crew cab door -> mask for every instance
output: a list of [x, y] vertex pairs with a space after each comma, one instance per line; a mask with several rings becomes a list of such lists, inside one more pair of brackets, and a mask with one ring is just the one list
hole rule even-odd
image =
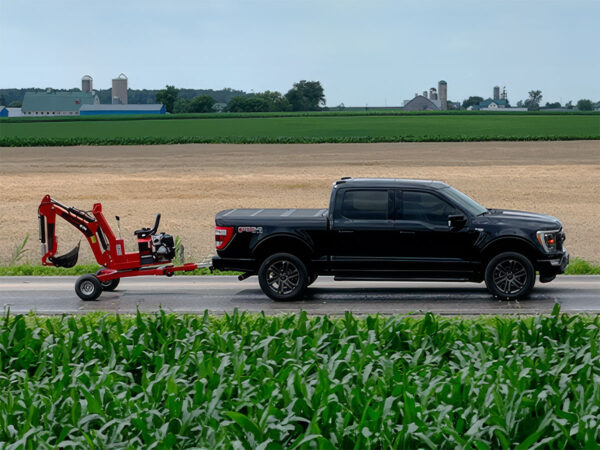
[[406, 189], [402, 190], [398, 189], [395, 193], [395, 207], [394, 216], [395, 230], [401, 236], [392, 242], [397, 242], [396, 253], [403, 258], [402, 269], [405, 277], [424, 278], [465, 278], [472, 270], [474, 246], [478, 233], [470, 228], [468, 219], [466, 226], [457, 230], [451, 229], [448, 223], [448, 215], [466, 215], [442, 196], [432, 192]]
[[394, 195], [393, 190], [384, 188], [350, 188], [337, 191], [335, 200], [331, 230], [330, 254], [331, 262], [331, 269], [334, 274], [344, 274], [348, 276], [363, 276], [367, 277], [374, 272], [385, 270], [389, 270], [388, 259], [393, 256], [393, 251], [387, 241], [396, 237], [397, 235], [392, 217], [393, 213]]

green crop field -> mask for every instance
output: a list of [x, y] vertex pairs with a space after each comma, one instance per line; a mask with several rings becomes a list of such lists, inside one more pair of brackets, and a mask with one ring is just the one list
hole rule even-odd
[[526, 318], [508, 317], [468, 319], [400, 316], [355, 318], [349, 312], [342, 318], [307, 317], [305, 313], [275, 317], [234, 313], [223, 317], [169, 315], [162, 312], [153, 315], [56, 317], [20, 316], [0, 318], [0, 448], [221, 448], [266, 449], [471, 448], [476, 449], [597, 448], [600, 440], [600, 316], [561, 315], [557, 306], [551, 315]]
[[0, 121], [0, 146], [17, 145], [141, 144], [201, 142], [261, 143], [280, 142], [377, 142], [400, 141], [539, 140], [587, 139], [600, 139], [600, 115], [594, 114], [579, 115], [509, 114], [453, 114], [422, 115], [403, 114], [399, 115], [315, 115], [280, 117], [234, 117], [182, 118], [173, 120], [157, 119], [92, 120], [44, 121]]

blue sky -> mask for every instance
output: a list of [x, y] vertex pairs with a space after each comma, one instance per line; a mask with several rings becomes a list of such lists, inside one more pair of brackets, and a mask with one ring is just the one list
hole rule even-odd
[[542, 89], [544, 102], [585, 99], [600, 100], [600, 1], [477, 0], [469, 1], [298, 0], [132, 1], [60, 1], [0, 0], [0, 87], [78, 87], [82, 75], [91, 74], [96, 88], [110, 88], [110, 80], [122, 72], [128, 75], [130, 88], [162, 88], [166, 83], [181, 87], [218, 89], [228, 87], [249, 91], [278, 90], [284, 93], [299, 79], [320, 80], [324, 87], [328, 105], [397, 105], [444, 79], [448, 82], [448, 99], [461, 100], [470, 95], [491, 96], [493, 85], [506, 86], [513, 105], [532, 89]]

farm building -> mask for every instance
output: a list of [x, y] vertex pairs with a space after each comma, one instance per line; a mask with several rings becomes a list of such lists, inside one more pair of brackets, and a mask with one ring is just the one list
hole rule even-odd
[[10, 107], [0, 106], [0, 117], [19, 117], [23, 115], [21, 109], [22, 108], [14, 107]]
[[80, 110], [80, 115], [84, 116], [91, 115], [103, 115], [126, 114], [165, 114], [166, 110], [164, 105], [160, 104], [94, 104], [90, 105], [83, 105]]
[[433, 111], [437, 111], [441, 109], [434, 102], [422, 95], [416, 95], [412, 100], [406, 101], [403, 107], [403, 110], [408, 111], [426, 111], [428, 110]]
[[44, 92], [26, 92], [24, 97], [22, 111], [24, 116], [73, 115], [79, 115], [79, 111], [82, 105], [90, 105], [99, 103], [98, 96], [90, 92], [55, 92], [48, 91]]

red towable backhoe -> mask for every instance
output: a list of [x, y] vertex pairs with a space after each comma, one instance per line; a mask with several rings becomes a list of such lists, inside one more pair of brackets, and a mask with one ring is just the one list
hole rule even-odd
[[[69, 268], [74, 266], [78, 260], [79, 244], [63, 256], [55, 256], [57, 251], [57, 239], [55, 233], [57, 215], [62, 218], [82, 232], [86, 238], [101, 269], [95, 274], [87, 274], [80, 277], [75, 283], [75, 292], [83, 300], [96, 300], [103, 291], [113, 291], [117, 286], [121, 278], [148, 275], [159, 275], [172, 276], [175, 272], [188, 271], [211, 266], [208, 262], [199, 264], [191, 263], [175, 266], [171, 263], [175, 255], [174, 239], [171, 235], [164, 233], [157, 233], [161, 215], [157, 215], [153, 228], [141, 228], [133, 233], [137, 236], [139, 252], [125, 253], [124, 240], [120, 238], [120, 226], [118, 225], [119, 238], [117, 239], [102, 212], [102, 205], [96, 202], [90, 212], [66, 206], [46, 195], [38, 208], [39, 226], [43, 265]], [[119, 225], [119, 216], [115, 217]]]

